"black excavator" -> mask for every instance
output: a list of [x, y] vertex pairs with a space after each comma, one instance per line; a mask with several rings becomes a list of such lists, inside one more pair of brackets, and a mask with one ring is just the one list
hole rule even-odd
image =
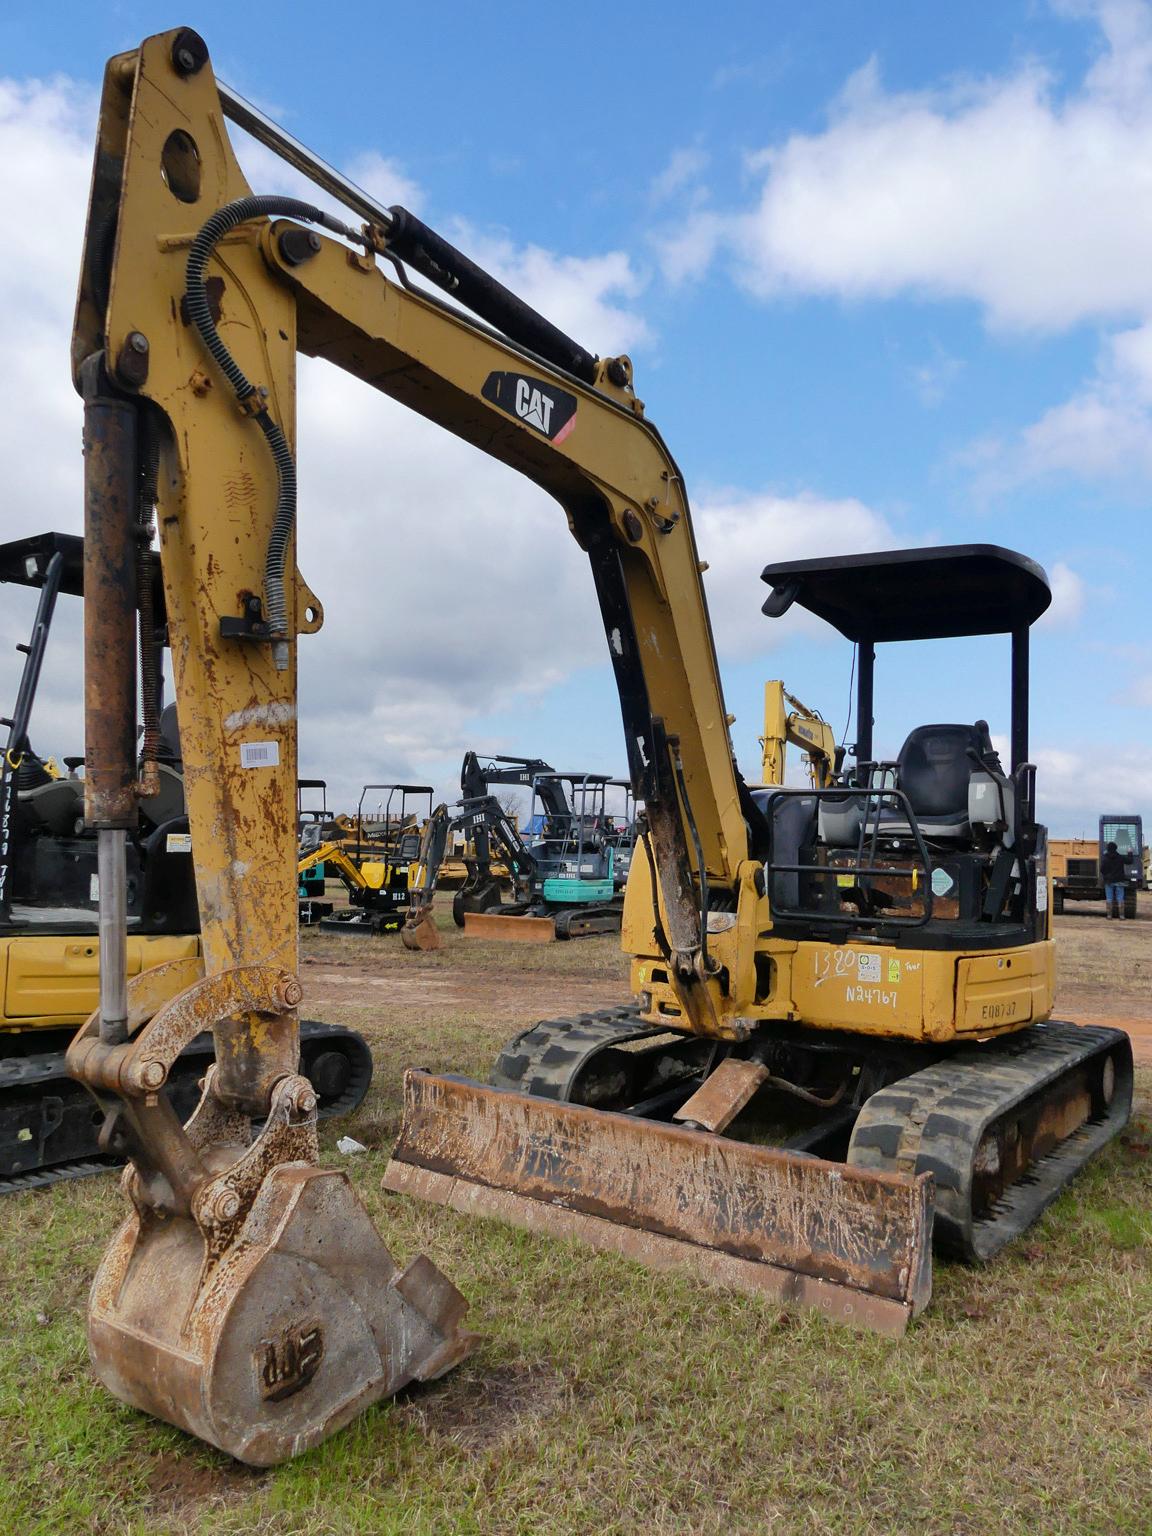
[[[604, 810], [607, 787], [620, 782], [598, 773], [556, 771], [543, 759], [494, 754], [482, 757], [473, 751], [466, 752], [461, 769], [461, 799], [450, 827], [467, 829], [472, 853], [464, 855], [469, 877], [453, 899], [454, 922], [476, 935], [543, 942], [620, 931], [623, 879], [617, 875], [621, 838], [619, 828]], [[531, 790], [531, 812], [524, 832], [491, 791], [493, 785], [517, 785]], [[504, 902], [502, 885], [493, 868], [494, 847], [508, 871], [513, 885], [512, 901]], [[419, 895], [414, 885], [413, 909], [421, 907]], [[428, 865], [422, 864], [425, 885]]]
[[[17, 646], [24, 659], [13, 713], [0, 720], [9, 734], [0, 764], [0, 1194], [98, 1172], [123, 1159], [111, 1156], [100, 1143], [101, 1115], [85, 1090], [65, 1073], [64, 1053], [76, 1030], [97, 1006], [99, 955], [96, 835], [84, 825], [83, 757], [65, 757], [62, 768], [35, 753], [30, 738], [34, 704], [59, 595], [83, 595], [83, 539], [76, 535], [45, 533], [0, 545], [0, 582], [39, 590], [30, 640]], [[129, 975], [200, 955], [199, 921], [175, 705], [158, 710], [153, 791], [141, 798], [138, 825], [126, 840]], [[301, 1062], [326, 1116], [348, 1113], [364, 1099], [372, 1074], [371, 1053], [361, 1035], [345, 1028], [309, 1021], [301, 1025]], [[213, 1059], [212, 1037], [206, 1031], [187, 1047], [169, 1083], [176, 1112], [190, 1115], [200, 1097], [200, 1081]], [[158, 557], [150, 559], [152, 674], [159, 694], [165, 626]]]

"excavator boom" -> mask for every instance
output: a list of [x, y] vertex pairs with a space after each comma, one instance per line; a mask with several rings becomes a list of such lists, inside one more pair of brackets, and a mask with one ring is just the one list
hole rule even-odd
[[[318, 1167], [317, 1094], [299, 1069], [296, 885], [296, 634], [320, 628], [322, 607], [295, 574], [290, 461], [295, 430], [295, 299], [268, 269], [257, 238], [264, 219], [228, 240], [226, 209], [253, 204], [229, 144], [203, 40], [187, 29], [152, 38], [107, 67], [74, 337], [74, 379], [85, 401], [85, 815], [99, 842], [100, 1005], [68, 1050], [68, 1068], [105, 1109], [101, 1148], [129, 1158], [123, 1186], [130, 1210], [96, 1274], [89, 1309], [89, 1346], [96, 1373], [115, 1394], [254, 1464], [269, 1465], [314, 1446], [379, 1397], [448, 1369], [471, 1348], [462, 1296], [426, 1258], [395, 1264], [343, 1170]], [[201, 926], [202, 958], [127, 977], [124, 838], [149, 787], [152, 677], [143, 676], [145, 762], [137, 767], [135, 632], [151, 633], [139, 569], [156, 510]], [[183, 1125], [165, 1091], [180, 1050], [207, 1028], [216, 1046], [197, 1109]], [[206, 339], [214, 311], [242, 363], [223, 368]], [[261, 381], [241, 411], [230, 381], [242, 365]], [[207, 244], [221, 251], [217, 269], [198, 282]]]

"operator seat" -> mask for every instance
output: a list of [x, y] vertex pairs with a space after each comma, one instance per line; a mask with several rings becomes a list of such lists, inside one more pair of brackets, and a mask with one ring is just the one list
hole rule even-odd
[[[1012, 791], [992, 744], [986, 720], [972, 724], [948, 723], [918, 726], [909, 733], [896, 760], [893, 788], [903, 791], [922, 835], [931, 842], [972, 843], [977, 833], [1002, 832], [1012, 823]], [[861, 800], [846, 796], [842, 802], [831, 798], [820, 803], [820, 840], [833, 847], [856, 846], [865, 817]], [[913, 837], [914, 831], [902, 806], [889, 801], [870, 803], [863, 836]]]
[[[936, 840], [967, 840], [972, 836], [969, 818], [969, 785], [975, 766], [970, 751], [984, 757], [993, 753], [985, 722], [974, 724], [939, 724], [916, 727], [909, 734], [897, 758], [896, 787], [904, 792], [924, 836]], [[880, 810], [879, 820], [881, 832], [896, 835], [911, 835], [912, 829], [901, 807], [891, 806]]]

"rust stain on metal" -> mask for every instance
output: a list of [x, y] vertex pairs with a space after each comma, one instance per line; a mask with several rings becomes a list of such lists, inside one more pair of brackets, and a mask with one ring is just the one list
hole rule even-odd
[[550, 918], [540, 917], [465, 912], [464, 935], [481, 939], [493, 939], [526, 943], [552, 943], [556, 938], [554, 921]]
[[709, 1076], [705, 1082], [682, 1106], [672, 1118], [679, 1123], [691, 1123], [713, 1133], [721, 1133], [749, 1102], [770, 1075], [767, 1068], [757, 1062], [731, 1057], [721, 1063]]
[[85, 455], [84, 640], [85, 704], [85, 815], [90, 824], [105, 827], [134, 827], [136, 814], [136, 631], [137, 421], [132, 404], [93, 393], [85, 399], [84, 436]]
[[798, 1277], [832, 1283], [920, 1310], [931, 1295], [931, 1179], [927, 1176], [881, 1175], [664, 1124], [489, 1088], [466, 1080], [407, 1072], [403, 1125], [385, 1183], [404, 1188], [405, 1164], [448, 1178], [448, 1189], [459, 1183], [512, 1194], [539, 1217], [527, 1223], [545, 1229], [555, 1217], [539, 1213], [550, 1207], [669, 1240], [691, 1250], [713, 1250], [751, 1264], [767, 1264]]

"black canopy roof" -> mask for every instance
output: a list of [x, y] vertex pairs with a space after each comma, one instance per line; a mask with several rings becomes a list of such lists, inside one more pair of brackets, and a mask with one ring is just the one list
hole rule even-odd
[[[35, 588], [43, 587], [50, 560], [57, 552], [62, 556], [63, 562], [59, 592], [73, 596], [83, 596], [84, 544], [82, 536], [55, 532], [47, 532], [0, 544], [0, 581]], [[164, 622], [165, 610], [159, 555], [154, 549], [150, 554], [153, 572], [153, 609], [158, 626]]]
[[780, 617], [795, 603], [826, 620], [850, 640], [878, 642], [996, 634], [1028, 627], [1051, 605], [1051, 591], [1043, 567], [1020, 553], [992, 545], [971, 544], [894, 551], [769, 564], [761, 578], [773, 588], [762, 609], [769, 617]]
[[48, 565], [53, 555], [58, 552], [63, 556], [63, 568], [59, 591], [73, 596], [83, 596], [83, 540], [80, 536], [57, 533], [44, 533], [0, 544], [0, 581], [38, 588], [43, 585]]

